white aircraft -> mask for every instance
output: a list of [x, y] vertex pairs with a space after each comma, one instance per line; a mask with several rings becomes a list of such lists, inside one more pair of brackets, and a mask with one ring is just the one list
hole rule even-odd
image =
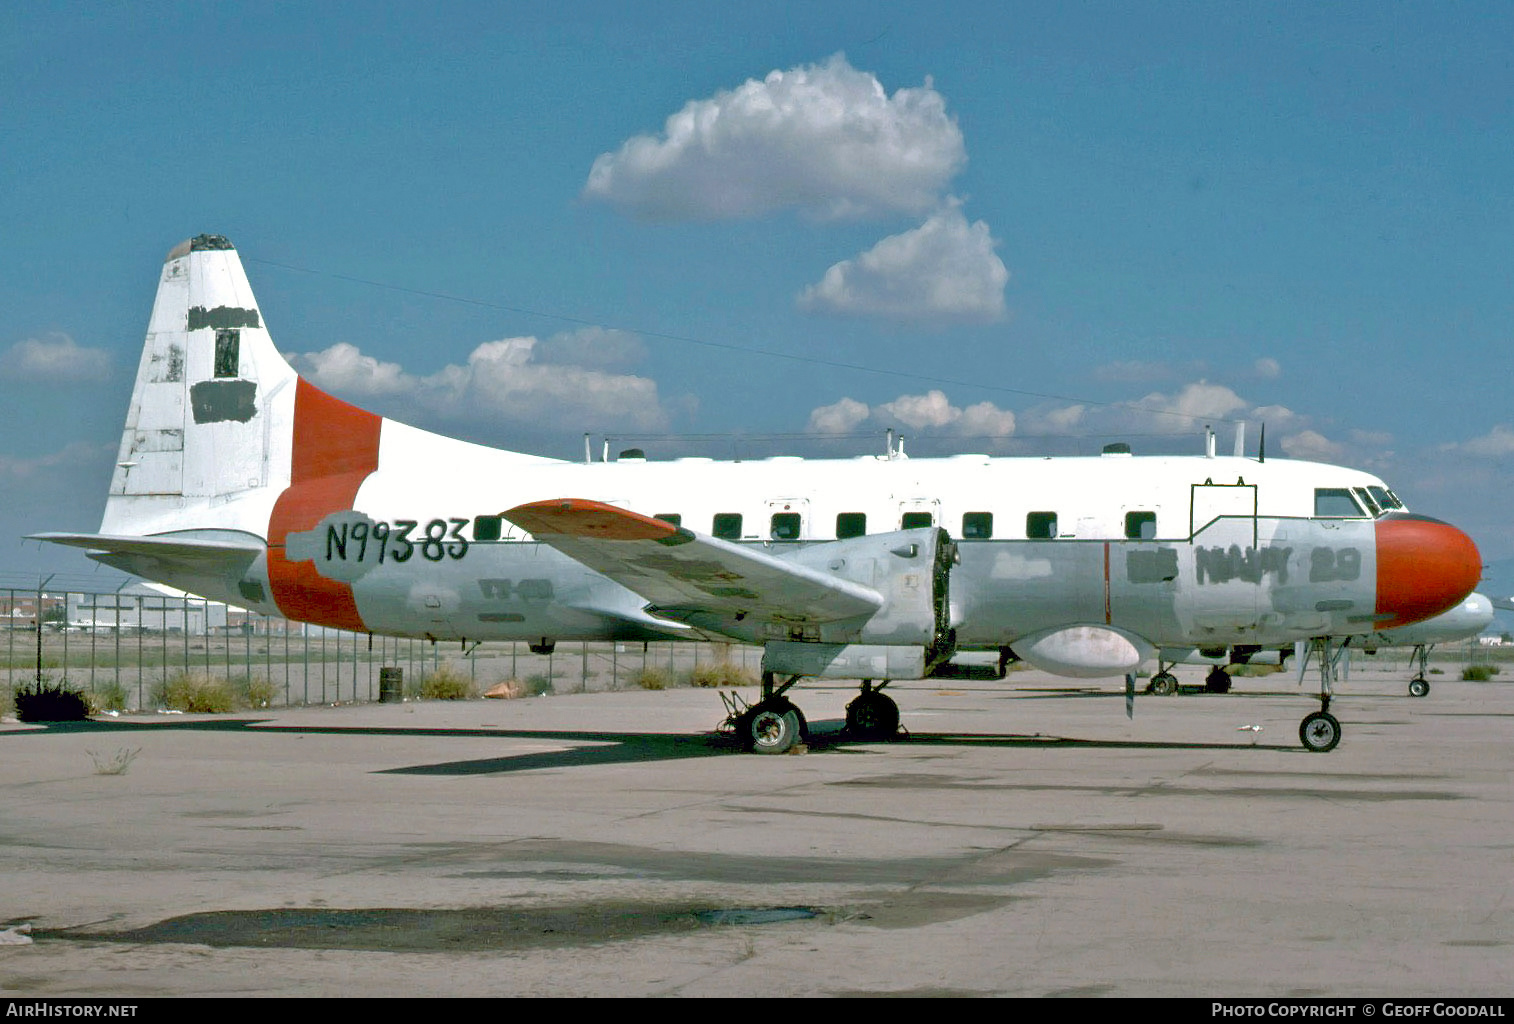
[[[1324, 655], [1343, 637], [1416, 623], [1453, 607], [1477, 584], [1482, 561], [1471, 539], [1449, 524], [1408, 512], [1380, 478], [1351, 469], [1304, 462], [1214, 456], [1176, 457], [1133, 457], [1123, 445], [1088, 458], [904, 458], [902, 452], [843, 460], [769, 459], [739, 463], [694, 459], [573, 463], [489, 448], [414, 429], [330, 397], [299, 377], [274, 346], [237, 254], [225, 237], [203, 234], [172, 249], [163, 268], [100, 532], [38, 537], [86, 549], [95, 560], [218, 600], [331, 628], [472, 642], [522, 640], [545, 652], [558, 640], [729, 640], [763, 645], [762, 700], [732, 719], [747, 749], [782, 753], [803, 735], [803, 716], [784, 693], [804, 676], [864, 680], [846, 718], [854, 735], [895, 735], [899, 708], [880, 690], [889, 680], [922, 678], [988, 652], [1075, 677], [1126, 676], [1127, 710], [1137, 668], [1163, 648], [1262, 648], [1307, 640]], [[1329, 709], [1333, 659], [1321, 658], [1320, 710], [1304, 719], [1300, 737], [1309, 749], [1332, 749], [1341, 731]]]
[[[1451, 609], [1431, 618], [1395, 628], [1376, 630], [1349, 638], [1370, 655], [1382, 647], [1412, 647], [1411, 660], [1417, 671], [1407, 690], [1412, 697], [1425, 697], [1431, 687], [1426, 677], [1428, 655], [1435, 645], [1463, 640], [1479, 635], [1493, 619], [1495, 601], [1474, 591]], [[1196, 649], [1182, 650], [1164, 649], [1158, 653], [1164, 663], [1210, 664], [1214, 666], [1204, 682], [1208, 692], [1223, 693], [1230, 691], [1231, 681], [1225, 666], [1240, 664], [1282, 665], [1288, 657], [1304, 653], [1296, 647], [1256, 650], [1239, 646], [1206, 654]], [[1178, 691], [1177, 679], [1162, 666], [1148, 684], [1147, 692], [1167, 696]]]
[[1416, 673], [1409, 683], [1408, 691], [1411, 696], [1423, 697], [1429, 694], [1430, 684], [1426, 678], [1428, 655], [1435, 645], [1469, 639], [1479, 635], [1492, 622], [1494, 615], [1494, 602], [1482, 594], [1474, 592], [1451, 609], [1427, 620], [1391, 629], [1377, 631], [1366, 638], [1363, 646], [1370, 654], [1380, 647], [1412, 647], [1411, 661], [1416, 667]]

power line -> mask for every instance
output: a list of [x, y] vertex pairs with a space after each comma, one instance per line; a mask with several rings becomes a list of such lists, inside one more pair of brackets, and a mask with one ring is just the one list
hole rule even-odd
[[248, 262], [304, 274], [352, 283], [394, 292], [576, 325], [623, 331], [639, 336], [724, 351], [907, 380], [912, 382], [950, 386], [1103, 408], [1122, 409], [1154, 415], [1176, 417], [1192, 422], [1204, 421], [1229, 423], [1238, 422], [1228, 417], [1191, 414], [1151, 408], [1132, 402], [1108, 402], [967, 380], [916, 373], [707, 339], [608, 323], [601, 321], [487, 300], [422, 289], [253, 257], [245, 257]]

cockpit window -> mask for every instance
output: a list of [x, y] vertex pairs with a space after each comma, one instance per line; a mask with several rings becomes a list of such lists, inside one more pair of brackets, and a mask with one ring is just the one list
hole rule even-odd
[[1342, 517], [1363, 518], [1365, 514], [1348, 488], [1316, 488], [1314, 517]]
[[1355, 495], [1373, 517], [1381, 515], [1382, 509], [1376, 501], [1368, 492], [1366, 488], [1358, 487], [1353, 489]]
[[1384, 487], [1372, 486], [1366, 488], [1384, 511], [1391, 510], [1401, 510], [1405, 507], [1392, 491]]

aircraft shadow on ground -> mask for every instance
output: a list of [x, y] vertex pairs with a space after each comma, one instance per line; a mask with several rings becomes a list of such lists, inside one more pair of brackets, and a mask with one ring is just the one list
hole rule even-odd
[[[315, 735], [420, 737], [552, 741], [576, 744], [559, 749], [377, 769], [378, 774], [457, 776], [512, 773], [539, 769], [681, 760], [740, 754], [740, 744], [732, 734], [716, 732], [683, 734], [465, 728], [332, 727], [273, 725], [266, 719], [238, 718], [173, 722], [84, 722], [47, 724], [44, 730], [8, 733], [8, 737], [74, 733], [104, 736], [150, 731], [198, 731], [280, 733]], [[1093, 739], [1054, 735], [947, 732], [907, 732], [894, 742], [901, 746], [1000, 748], [1005, 749], [1214, 750], [1307, 753], [1298, 745]], [[857, 754], [887, 749], [890, 743], [857, 740], [846, 734], [841, 720], [812, 722], [802, 754]]]

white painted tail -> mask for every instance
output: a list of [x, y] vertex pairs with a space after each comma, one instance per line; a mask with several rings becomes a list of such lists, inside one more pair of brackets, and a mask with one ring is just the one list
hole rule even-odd
[[173, 248], [164, 264], [119, 451], [101, 533], [140, 535], [183, 530], [191, 511], [196, 527], [263, 533], [273, 501], [290, 482], [296, 373], [274, 347], [235, 248], [222, 236], [200, 235]]

